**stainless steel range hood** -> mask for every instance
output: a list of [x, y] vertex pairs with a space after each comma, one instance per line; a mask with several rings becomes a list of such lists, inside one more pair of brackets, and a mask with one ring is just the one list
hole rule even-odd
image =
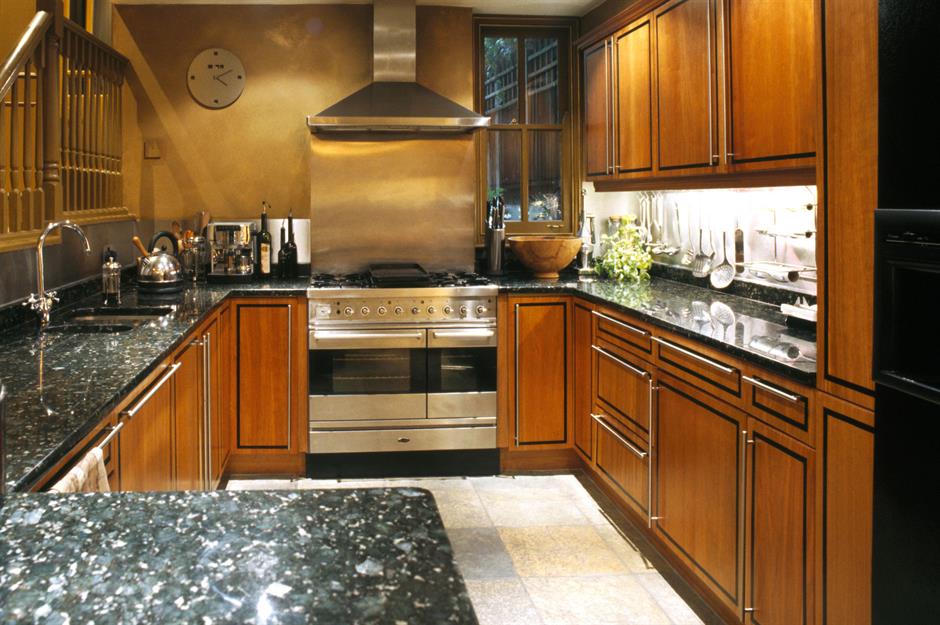
[[308, 125], [312, 133], [343, 132], [467, 132], [489, 125], [490, 120], [423, 86], [416, 83], [416, 15], [415, 0], [375, 0], [373, 32], [373, 82], [318, 114], [306, 117]]

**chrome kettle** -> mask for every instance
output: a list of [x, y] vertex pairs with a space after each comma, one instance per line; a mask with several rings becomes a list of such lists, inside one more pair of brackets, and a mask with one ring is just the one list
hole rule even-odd
[[[182, 290], [183, 284], [181, 265], [175, 253], [179, 245], [178, 240], [171, 232], [161, 231], [155, 234], [150, 243], [150, 255], [141, 257], [138, 267], [137, 283], [140, 289], [151, 292], [170, 293]], [[170, 241], [172, 253], [163, 250], [156, 247], [157, 242], [164, 237]]]

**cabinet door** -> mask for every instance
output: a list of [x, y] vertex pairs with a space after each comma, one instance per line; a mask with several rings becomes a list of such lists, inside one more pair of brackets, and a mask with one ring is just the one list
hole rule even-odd
[[292, 380], [292, 303], [243, 303], [236, 306], [237, 368], [237, 444], [239, 449], [289, 449], [291, 436]]
[[654, 505], [657, 534], [730, 609], [740, 612], [742, 588], [744, 429], [746, 417], [743, 413], [669, 376], [663, 375], [658, 384], [655, 435], [656, 500]]
[[215, 443], [217, 451], [216, 479], [221, 479], [221, 472], [225, 466], [232, 448], [232, 440], [235, 434], [233, 424], [235, 417], [235, 387], [236, 379], [235, 350], [233, 343], [233, 307], [225, 306], [219, 313], [216, 333], [218, 338], [216, 342], [217, 354], [215, 360], [210, 359], [210, 364], [218, 369], [212, 373], [212, 380], [219, 380], [216, 386], [218, 437]]
[[567, 347], [568, 299], [535, 298], [512, 301], [514, 323], [515, 435], [517, 445], [560, 444], [567, 442]]
[[592, 326], [593, 318], [591, 309], [575, 304], [573, 310], [573, 323], [572, 336], [574, 367], [573, 381], [574, 403], [574, 442], [578, 450], [589, 460], [593, 454], [593, 421], [591, 417], [592, 401], [592, 367], [593, 363], [592, 352]]
[[119, 459], [122, 491], [169, 491], [174, 489], [173, 468], [172, 413], [172, 384], [168, 383], [175, 370], [171, 368], [166, 371], [132, 406], [123, 416], [123, 426], [119, 433]]
[[611, 75], [610, 68], [611, 60], [610, 41], [606, 39], [583, 51], [582, 57], [584, 97], [583, 116], [583, 142], [585, 169], [585, 174], [592, 177], [609, 175], [611, 171]]
[[652, 165], [653, 109], [652, 104], [651, 37], [651, 18], [647, 17], [632, 24], [615, 37], [616, 45], [616, 118], [617, 150], [616, 163], [618, 172], [632, 172], [651, 171]]
[[812, 449], [752, 418], [749, 422], [748, 445], [750, 452], [747, 475], [747, 558], [745, 622], [763, 625], [810, 625], [814, 622], [812, 573], [814, 534], [813, 527], [815, 453]]
[[730, 79], [730, 112], [731, 118], [730, 163], [811, 157], [815, 155], [816, 104], [817, 106], [815, 0], [729, 0], [727, 20], [729, 32], [729, 49], [726, 61]]
[[716, 121], [717, 104], [716, 100], [714, 7], [711, 0], [676, 0], [657, 10], [655, 21], [655, 47], [658, 130], [658, 165], [660, 170], [694, 167], [711, 167], [715, 161]]
[[205, 387], [207, 419], [207, 428], [209, 459], [208, 466], [210, 483], [208, 488], [215, 488], [221, 479], [227, 454], [228, 438], [228, 427], [222, 408], [222, 375], [224, 343], [220, 334], [218, 320], [214, 319], [204, 327], [203, 334], [204, 347]]
[[177, 357], [175, 362], [180, 365], [174, 378], [174, 420], [175, 428], [174, 437], [175, 481], [177, 490], [200, 490], [205, 487], [204, 456], [204, 435], [205, 407], [203, 389], [203, 348], [201, 339], [195, 339]]

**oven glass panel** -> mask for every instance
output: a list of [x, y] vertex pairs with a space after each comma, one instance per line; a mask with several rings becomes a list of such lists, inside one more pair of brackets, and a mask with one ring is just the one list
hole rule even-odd
[[897, 264], [892, 269], [894, 299], [891, 303], [892, 317], [890, 321], [890, 327], [894, 334], [889, 343], [890, 358], [885, 362], [886, 368], [908, 379], [940, 389], [940, 366], [937, 361], [940, 356], [940, 332], [936, 332], [937, 308], [925, 302], [925, 295], [940, 292], [940, 273], [913, 265]]
[[429, 393], [492, 392], [496, 392], [496, 347], [483, 347], [481, 348], [442, 348], [429, 350]]
[[335, 350], [317, 350], [309, 352], [310, 395], [402, 394], [407, 393], [425, 393], [427, 389], [427, 358], [425, 349], [339, 349]]

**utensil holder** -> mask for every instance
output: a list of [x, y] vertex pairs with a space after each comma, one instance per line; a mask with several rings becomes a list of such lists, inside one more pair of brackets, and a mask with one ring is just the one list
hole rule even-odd
[[486, 251], [486, 274], [494, 276], [502, 275], [503, 271], [503, 262], [505, 239], [505, 228], [488, 228], [486, 231], [485, 247]]

